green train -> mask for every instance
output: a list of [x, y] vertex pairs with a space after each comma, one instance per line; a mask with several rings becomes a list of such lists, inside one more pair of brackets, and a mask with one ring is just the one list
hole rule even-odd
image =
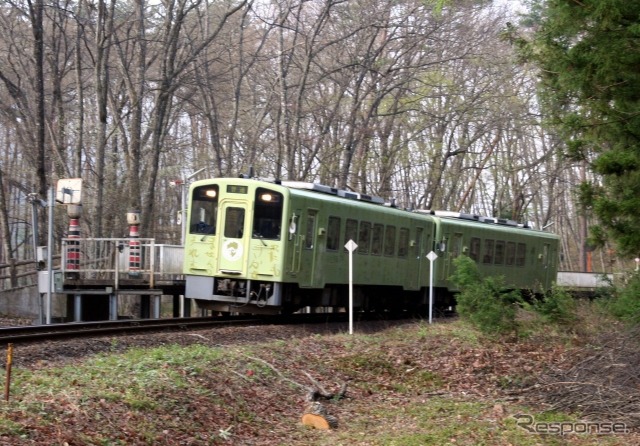
[[[358, 247], [352, 250], [353, 308], [363, 311], [424, 310], [428, 304], [431, 282], [436, 306], [450, 306], [456, 289], [449, 279], [455, 257], [466, 254], [476, 261], [482, 274], [503, 276], [507, 284], [516, 289], [542, 291], [549, 289], [556, 279], [559, 238], [554, 234], [532, 229], [514, 222], [457, 213], [403, 210], [386, 203], [382, 199], [314, 183], [286, 181], [266, 181], [249, 178], [222, 178], [197, 181], [190, 186], [183, 272], [186, 278], [185, 297], [195, 299], [200, 308], [222, 312], [257, 313], [291, 313], [307, 307], [317, 310], [340, 311], [349, 305], [349, 251], [345, 246], [351, 239]], [[427, 256], [431, 253], [438, 255], [431, 266]], [[432, 266], [433, 281], [429, 281]]]

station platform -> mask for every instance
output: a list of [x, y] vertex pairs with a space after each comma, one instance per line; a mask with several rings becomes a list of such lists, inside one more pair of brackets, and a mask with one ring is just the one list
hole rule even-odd
[[[156, 318], [161, 317], [161, 298], [166, 295], [173, 299], [172, 309], [173, 317], [189, 317], [191, 313], [191, 301], [184, 298], [185, 281], [182, 272], [183, 246], [156, 244], [154, 239], [142, 238], [64, 238], [62, 244], [61, 261], [51, 271], [51, 282], [48, 281], [49, 269], [38, 272], [38, 290], [41, 295], [54, 295], [58, 299], [66, 299], [66, 309], [65, 322], [74, 322], [108, 320], [116, 320], [122, 317], [120, 310], [125, 300], [129, 303], [134, 302], [134, 307], [139, 309], [139, 313], [125, 317]], [[38, 260], [45, 256], [39, 254]]]

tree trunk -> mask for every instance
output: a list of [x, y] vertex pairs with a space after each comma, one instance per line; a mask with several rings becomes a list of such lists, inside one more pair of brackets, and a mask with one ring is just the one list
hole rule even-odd
[[10, 287], [17, 287], [16, 267], [15, 263], [16, 261], [12, 245], [9, 224], [9, 217], [6, 197], [5, 193], [4, 180], [2, 169], [0, 169], [0, 229], [2, 237], [2, 252], [4, 252], [6, 256], [6, 261], [10, 266]]

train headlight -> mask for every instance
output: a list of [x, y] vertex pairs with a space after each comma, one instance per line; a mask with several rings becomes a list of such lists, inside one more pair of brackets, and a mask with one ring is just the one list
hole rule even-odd
[[215, 198], [217, 195], [217, 191], [214, 189], [209, 189], [205, 191], [205, 195], [210, 198]]
[[263, 193], [262, 195], [261, 193], [260, 199], [265, 202], [270, 202], [274, 200], [274, 196], [270, 193]]

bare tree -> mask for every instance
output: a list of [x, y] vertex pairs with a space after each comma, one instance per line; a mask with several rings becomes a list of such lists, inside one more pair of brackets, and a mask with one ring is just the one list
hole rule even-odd
[[143, 217], [141, 228], [143, 233], [148, 233], [154, 216], [157, 177], [161, 154], [168, 129], [167, 128], [172, 100], [176, 91], [180, 86], [181, 77], [194, 61], [217, 37], [230, 17], [245, 7], [247, 2], [244, 0], [220, 13], [210, 34], [198, 40], [192, 40], [183, 28], [187, 24], [190, 14], [198, 12], [199, 1], [178, 0], [166, 2], [165, 18], [159, 38], [160, 43], [159, 76], [156, 85], [153, 114], [151, 120], [150, 162], [148, 164], [148, 179], [142, 203]]
[[[584, 217], [581, 223], [570, 190], [580, 179], [580, 168], [556, 156], [557, 139], [544, 125], [535, 97], [535, 72], [514, 63], [513, 48], [500, 36], [508, 17], [498, 9], [473, 0], [423, 2], [419, 0], [292, 0], [273, 2], [182, 0], [116, 2], [112, 0], [68, 2], [56, 0], [45, 6], [41, 0], [18, 0], [0, 4], [0, 121], [8, 153], [3, 160], [6, 213], [10, 221], [18, 212], [12, 208], [34, 184], [41, 194], [56, 175], [81, 176], [85, 182], [85, 232], [94, 236], [123, 235], [125, 211], [132, 208], [141, 209], [144, 236], [179, 237], [172, 214], [178, 208], [179, 192], [164, 186], [166, 179], [183, 178], [203, 166], [209, 176], [234, 176], [254, 165], [259, 176], [317, 181], [395, 199], [400, 207], [450, 209], [534, 221], [539, 227], [552, 223], [567, 234], [566, 250], [576, 268], [584, 254]], [[64, 219], [58, 219], [56, 232], [64, 231]], [[51, 80], [40, 84], [39, 75]]]
[[16, 259], [14, 250], [12, 245], [10, 228], [9, 225], [9, 215], [5, 190], [6, 190], [3, 172], [0, 166], [0, 229], [2, 244], [2, 251], [0, 254], [4, 254], [4, 256], [0, 256], [0, 264], [6, 262], [9, 264], [10, 281], [10, 286], [14, 288], [17, 284], [16, 271]]

